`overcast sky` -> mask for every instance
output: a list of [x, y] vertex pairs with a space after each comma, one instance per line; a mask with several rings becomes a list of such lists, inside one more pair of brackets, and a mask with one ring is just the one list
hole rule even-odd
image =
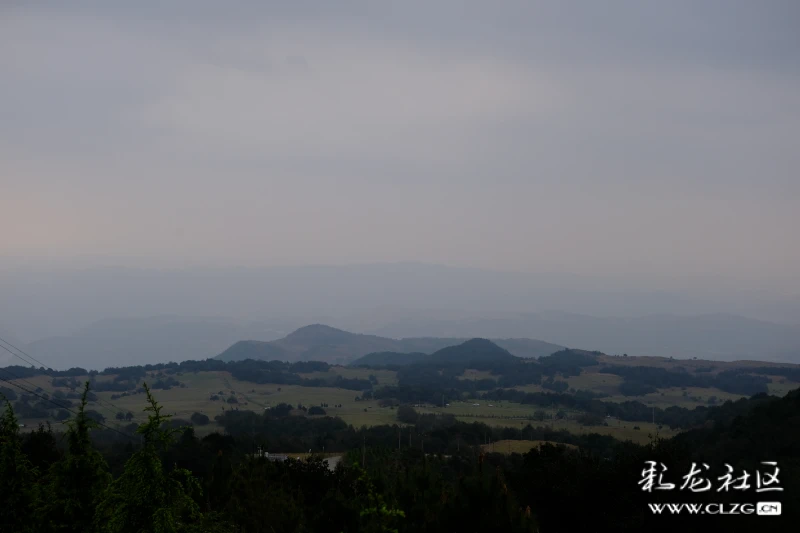
[[408, 260], [525, 272], [620, 273], [685, 276], [717, 274], [734, 279], [775, 281], [800, 292], [800, 3], [793, 1], [697, 1], [563, 2], [451, 0], [230, 2], [210, 1], [4, 1], [0, 2], [0, 255], [22, 257], [134, 257], [152, 266], [338, 264]]

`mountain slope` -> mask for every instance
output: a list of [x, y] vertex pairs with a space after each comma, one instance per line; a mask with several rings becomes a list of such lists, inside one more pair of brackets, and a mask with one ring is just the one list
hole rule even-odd
[[268, 342], [247, 340], [249, 341], [239, 341], [235, 343], [214, 358], [226, 361], [239, 361], [248, 359], [273, 360], [285, 360], [289, 358], [290, 354], [280, 347]]
[[510, 352], [517, 357], [528, 358], [537, 358], [547, 356], [564, 349], [565, 346], [530, 338], [491, 338], [492, 342]]
[[[469, 339], [459, 338], [408, 338], [399, 340], [371, 335], [356, 334], [321, 324], [315, 324], [300, 328], [283, 338], [271, 342], [239, 341], [215, 357], [222, 360], [240, 360], [248, 358], [266, 360], [276, 359], [289, 361], [312, 360], [323, 361], [334, 364], [348, 364], [369, 354], [378, 354], [371, 359], [385, 361], [399, 355], [401, 360], [408, 359], [407, 354], [428, 354], [437, 353], [443, 349], [464, 344]], [[532, 339], [503, 339], [491, 345], [509, 355], [505, 346], [516, 351], [515, 355], [526, 357], [548, 355], [564, 347]], [[474, 343], [464, 349], [473, 349], [476, 355], [482, 349], [491, 351], [490, 346]], [[495, 355], [502, 356], [496, 350]]]
[[241, 341], [235, 344], [220, 354], [216, 358], [224, 360], [238, 360], [246, 358], [268, 360], [278, 359], [288, 361], [312, 360], [323, 361], [334, 364], [342, 364], [372, 352], [395, 351], [400, 350], [400, 344], [396, 340], [370, 335], [356, 334], [320, 324], [315, 324], [300, 328], [283, 338], [269, 342]]
[[[191, 317], [201, 310], [213, 309], [215, 315], [269, 321], [290, 317], [301, 319], [289, 329], [319, 321], [352, 331], [361, 331], [389, 337], [456, 336], [556, 338], [531, 331], [497, 334], [478, 331], [422, 333], [431, 321], [467, 316], [487, 318], [509, 313], [528, 313], [556, 309], [589, 315], [638, 317], [653, 313], [700, 315], [724, 310], [739, 315], [800, 326], [800, 294], [793, 294], [785, 284], [774, 283], [778, 292], [732, 289], [714, 280], [685, 280], [671, 289], [655, 280], [620, 277], [495, 272], [413, 263], [332, 266], [196, 269], [87, 268], [25, 263], [16, 268], [7, 268], [9, 260], [0, 260], [0, 323], [26, 340], [65, 334], [101, 318], [149, 316], [166, 313]], [[418, 323], [410, 332], [388, 334], [377, 329], [403, 318], [397, 312]], [[374, 316], [377, 308], [395, 308], [391, 316]], [[559, 340], [563, 345], [584, 345], [572, 340]], [[441, 307], [445, 301], [449, 312], [429, 312]], [[86, 294], [102, 294], [103, 298], [86, 298]]]
[[372, 335], [357, 334], [319, 324], [315, 324], [300, 328], [282, 339], [275, 340], [271, 343], [289, 354], [289, 360], [315, 360], [338, 364], [347, 363], [355, 358], [372, 352], [385, 351], [390, 351], [397, 348], [397, 341]]
[[421, 352], [406, 353], [384, 352], [368, 354], [352, 362], [351, 366], [366, 365], [370, 366], [405, 365], [426, 362], [452, 363], [457, 362], [511, 360], [518, 358], [507, 350], [486, 339], [474, 338], [456, 345], [445, 347], [429, 355]]
[[491, 361], [502, 360], [512, 360], [517, 358], [514, 355], [487, 339], [476, 338], [467, 341], [459, 345], [444, 348], [434, 353], [430, 357], [431, 360], [437, 362]]
[[393, 336], [426, 335], [435, 337], [441, 335], [469, 335], [487, 338], [523, 337], [545, 338], [567, 346], [595, 349], [608, 353], [626, 353], [640, 355], [717, 360], [750, 360], [800, 362], [800, 327], [766, 322], [722, 313], [691, 316], [683, 316], [660, 314], [634, 318], [601, 317], [552, 311], [536, 313], [528, 313], [490, 319], [474, 318], [431, 322], [426, 325], [402, 321], [374, 330], [375, 334]]
[[359, 366], [363, 365], [372, 366], [401, 365], [408, 365], [424, 361], [430, 358], [430, 355], [422, 352], [403, 353], [393, 352], [378, 352], [371, 353], [357, 359], [349, 364], [352, 366]]
[[108, 367], [194, 359], [198, 360], [213, 357], [238, 340], [248, 338], [268, 341], [281, 337], [283, 332], [267, 324], [243, 324], [225, 319], [162, 316], [134, 319], [107, 319], [92, 324], [70, 335], [50, 337], [19, 346], [23, 350], [52, 368], [61, 369], [77, 366], [89, 369], [100, 369]]

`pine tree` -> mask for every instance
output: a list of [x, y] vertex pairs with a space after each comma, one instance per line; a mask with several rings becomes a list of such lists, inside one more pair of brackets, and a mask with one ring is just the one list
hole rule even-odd
[[87, 380], [83, 393], [77, 415], [74, 419], [68, 422], [69, 428], [66, 434], [68, 442], [68, 449], [64, 457], [50, 468], [50, 482], [43, 511], [48, 531], [84, 533], [93, 531], [93, 518], [96, 506], [111, 480], [106, 463], [101, 454], [92, 446], [89, 431], [98, 424], [86, 415], [85, 410], [88, 400], [89, 384]]
[[4, 396], [0, 395], [0, 399], [6, 402], [5, 410], [0, 418], [0, 531], [7, 533], [16, 533], [31, 532], [39, 530], [36, 523], [37, 491], [36, 480], [38, 473], [22, 450], [18, 421], [11, 405]]
[[353, 467], [358, 474], [358, 484], [360, 495], [360, 530], [366, 533], [398, 533], [397, 525], [401, 519], [405, 517], [405, 513], [401, 510], [387, 504], [382, 496], [376, 489], [366, 471], [356, 463]]
[[169, 429], [165, 427], [170, 415], [161, 414], [162, 408], [153, 397], [147, 385], [143, 384], [149, 406], [144, 410], [149, 412], [148, 420], [136, 430], [145, 439], [142, 449], [134, 453], [125, 465], [124, 471], [119, 478], [113, 481], [96, 510], [95, 520], [99, 530], [109, 533], [172, 533], [187, 530], [187, 524], [200, 519], [199, 507], [192, 498], [192, 492], [200, 493], [200, 485], [188, 470], [175, 468], [169, 473], [165, 471], [159, 455], [172, 443], [174, 436], [181, 428]]

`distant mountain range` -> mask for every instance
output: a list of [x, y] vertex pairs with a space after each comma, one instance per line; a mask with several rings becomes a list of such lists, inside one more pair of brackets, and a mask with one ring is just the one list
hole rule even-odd
[[365, 355], [351, 362], [349, 366], [358, 366], [362, 365], [371, 366], [378, 366], [393, 365], [404, 366], [424, 362], [430, 358], [432, 355], [420, 352], [405, 353], [395, 352], [373, 352]]
[[[416, 263], [252, 268], [208, 268], [162, 269], [110, 267], [82, 268], [76, 265], [42, 264], [26, 260], [14, 266], [14, 262], [0, 256], [0, 325], [27, 342], [54, 336], [71, 336], [80, 328], [105, 318], [134, 318], [169, 314], [185, 318], [209, 314], [237, 321], [286, 322], [287, 316], [300, 318], [290, 330], [312, 323], [323, 323], [347, 330], [393, 337], [376, 330], [398, 320], [417, 321], [423, 329], [431, 321], [467, 318], [492, 319], [515, 313], [537, 313], [554, 310], [600, 317], [643, 317], [649, 314], [699, 316], [720, 311], [771, 322], [800, 326], [800, 287], [780, 286], [768, 291], [757, 289], [757, 285], [726, 282], [718, 277], [676, 280], [631, 276], [586, 276], [501, 272]], [[577, 346], [585, 343], [559, 340], [542, 333], [524, 330], [500, 336], [537, 338]], [[398, 335], [404, 337], [428, 336], [420, 331]], [[464, 332], [448, 336], [470, 337], [483, 335]]]
[[[70, 335], [50, 337], [26, 344], [13, 343], [18, 347], [46, 365], [56, 369], [62, 369], [77, 366], [89, 369], [101, 369], [106, 367], [211, 358], [241, 338], [257, 338], [270, 341], [281, 337], [287, 332], [271, 325], [259, 323], [241, 324], [226, 319], [162, 316], [137, 319], [111, 319], [99, 321]], [[23, 362], [8, 355], [7, 364], [24, 364]]]
[[352, 362], [350, 366], [368, 365], [372, 366], [393, 365], [406, 365], [424, 362], [436, 362], [443, 363], [477, 361], [492, 361], [517, 359], [517, 357], [494, 342], [484, 339], [474, 338], [457, 345], [445, 347], [429, 355], [421, 352], [408, 353], [386, 352], [379, 352], [368, 354]]
[[[284, 338], [269, 342], [249, 341], [241, 341], [234, 344], [216, 357], [225, 361], [249, 359], [296, 361], [303, 360], [316, 360], [336, 364], [348, 364], [368, 354], [379, 353], [411, 353], [430, 354], [436, 352], [446, 357], [448, 348], [465, 343], [469, 338], [414, 338], [394, 339], [372, 335], [357, 334], [319, 324], [302, 327]], [[504, 353], [521, 357], [538, 357], [551, 354], [564, 347], [533, 339], [494, 339], [492, 346], [497, 345]], [[480, 342], [466, 347], [477, 351], [480, 347]]]
[[[1, 336], [52, 368], [63, 369], [75, 366], [94, 369], [116, 366], [211, 358], [219, 355], [232, 359], [244, 358], [293, 360], [318, 359], [347, 364], [369, 353], [381, 352], [430, 354], [444, 347], [458, 344], [473, 338], [493, 339], [499, 346], [520, 357], [539, 357], [566, 347], [601, 351], [605, 353], [724, 360], [751, 360], [800, 363], [800, 326], [772, 323], [729, 314], [682, 316], [662, 314], [633, 318], [600, 317], [565, 312], [507, 313], [484, 317], [428, 310], [414, 311], [379, 309], [346, 319], [288, 317], [259, 322], [238, 321], [228, 318], [168, 316], [108, 319], [97, 322], [69, 334], [23, 343], [6, 324], [0, 324]], [[0, 348], [0, 365], [23, 364]], [[333, 327], [301, 327], [310, 323], [326, 323]]]
[[[375, 328], [368, 333], [392, 337], [416, 335], [443, 337], [459, 337], [463, 336], [489, 338], [530, 337], [546, 339], [551, 342], [575, 348], [598, 350], [612, 354], [628, 354], [718, 360], [756, 360], [800, 363], [800, 326], [772, 323], [724, 313], [689, 316], [681, 316], [662, 314], [631, 318], [599, 317], [563, 312], [542, 312], [507, 315], [496, 318], [472, 318], [420, 321], [413, 318], [398, 320], [379, 328]], [[504, 346], [514, 353], [513, 348]]]

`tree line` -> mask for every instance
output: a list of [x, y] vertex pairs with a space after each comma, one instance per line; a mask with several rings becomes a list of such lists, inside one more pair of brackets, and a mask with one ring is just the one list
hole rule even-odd
[[[84, 389], [77, 411], [62, 435], [47, 427], [22, 435], [12, 405], [6, 402], [0, 424], [0, 530], [11, 532], [254, 532], [497, 531], [526, 532], [625, 531], [751, 531], [757, 527], [780, 531], [795, 527], [800, 491], [800, 390], [782, 398], [760, 397], [710, 409], [702, 427], [666, 440], [655, 438], [646, 446], [597, 435], [570, 435], [541, 428], [496, 428], [460, 422], [449, 416], [418, 415], [406, 424], [355, 429], [334, 418], [292, 417], [289, 410], [273, 413], [226, 412], [219, 420], [226, 431], [199, 438], [191, 427], [175, 427], [145, 385], [146, 423], [121, 430], [99, 429], [86, 414], [88, 388]], [[784, 503], [784, 520], [761, 517], [653, 516], [645, 504], [654, 501], [736, 502], [753, 500], [756, 494], [663, 492], [655, 499], [639, 487], [644, 461], [664, 462], [674, 474], [687, 472], [693, 463], [711, 463], [715, 475], [724, 470], [721, 462], [753, 470], [765, 459], [780, 464], [782, 493], [769, 493], [769, 500]], [[272, 451], [338, 450], [345, 454], [338, 467], [331, 469], [320, 460], [272, 462], [251, 455], [258, 445]], [[552, 440], [577, 444], [577, 451], [547, 444], [524, 454], [503, 455], [481, 452], [480, 443], [504, 438]]]

